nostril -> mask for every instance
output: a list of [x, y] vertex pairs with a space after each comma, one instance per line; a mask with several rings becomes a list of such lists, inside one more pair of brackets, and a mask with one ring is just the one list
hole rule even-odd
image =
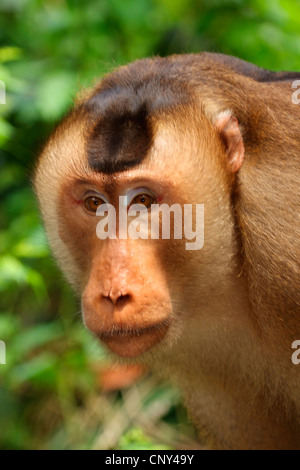
[[120, 295], [118, 299], [116, 301], [116, 306], [120, 308], [124, 306], [126, 303], [130, 301], [131, 296], [128, 294], [124, 295]]
[[125, 304], [131, 300], [131, 295], [127, 294], [124, 294], [124, 295], [120, 293], [116, 294], [111, 293], [107, 295], [102, 295], [102, 299], [112, 304], [116, 307], [120, 308], [124, 306]]

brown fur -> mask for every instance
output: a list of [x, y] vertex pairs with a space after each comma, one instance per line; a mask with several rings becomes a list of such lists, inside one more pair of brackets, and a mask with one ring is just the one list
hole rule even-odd
[[[231, 57], [206, 53], [143, 60], [118, 69], [85, 94], [51, 137], [40, 158], [36, 171], [35, 186], [50, 243], [63, 272], [82, 298], [85, 324], [118, 355], [145, 362], [180, 385], [191, 416], [199, 430], [205, 448], [258, 449], [295, 449], [300, 447], [299, 425], [300, 413], [300, 371], [291, 361], [291, 343], [300, 337], [300, 221], [299, 217], [300, 197], [300, 107], [292, 103], [291, 82], [300, 74], [285, 72], [271, 72]], [[133, 186], [149, 187], [168, 204], [202, 203], [205, 207], [205, 241], [202, 251], [185, 251], [184, 240], [99, 240], [96, 235], [97, 219], [84, 211], [82, 202], [88, 189], [104, 195], [115, 205], [121, 192]]]

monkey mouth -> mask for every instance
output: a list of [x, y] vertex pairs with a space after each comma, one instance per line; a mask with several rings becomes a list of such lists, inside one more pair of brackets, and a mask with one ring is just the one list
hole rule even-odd
[[161, 322], [145, 328], [112, 328], [108, 331], [101, 332], [97, 332], [96, 335], [112, 352], [123, 358], [131, 358], [139, 356], [144, 352], [149, 349], [162, 340], [165, 335], [166, 334], [170, 324], [170, 320], [165, 320]]

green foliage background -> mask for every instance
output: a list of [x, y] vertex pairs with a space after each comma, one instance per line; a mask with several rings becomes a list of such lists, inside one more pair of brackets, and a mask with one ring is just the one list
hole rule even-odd
[[[157, 384], [147, 377], [129, 390], [104, 393], [99, 384], [99, 369], [107, 360], [104, 353], [91, 340], [80, 324], [79, 305], [62, 278], [50, 256], [31, 188], [31, 176], [37, 154], [55, 123], [70, 106], [77, 91], [116, 66], [146, 56], [201, 51], [205, 50], [232, 54], [267, 68], [300, 70], [300, 0], [86, 0], [0, 0], [0, 79], [6, 86], [6, 104], [0, 104], [0, 339], [7, 343], [6, 365], [0, 364], [0, 449], [67, 448], [161, 448], [174, 438], [171, 429], [175, 427], [177, 435], [181, 433], [191, 436], [177, 394], [173, 389]], [[139, 404], [139, 413], [129, 412], [132, 401]], [[115, 435], [110, 441], [107, 437], [107, 428]], [[127, 408], [126, 420], [122, 409]]]

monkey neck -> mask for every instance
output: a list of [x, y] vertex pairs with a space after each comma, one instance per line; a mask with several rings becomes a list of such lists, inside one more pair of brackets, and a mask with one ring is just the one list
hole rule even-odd
[[177, 376], [177, 382], [182, 390], [187, 407], [205, 444], [212, 448], [278, 449], [299, 448], [299, 443], [296, 438], [299, 432], [285, 410], [286, 404], [284, 398], [271, 395], [276, 388], [270, 381], [276, 367], [264, 353], [263, 346], [253, 326], [251, 309], [249, 304], [246, 281], [244, 277], [234, 273], [225, 289], [196, 311], [187, 311], [191, 321], [185, 322], [186, 330], [182, 336], [186, 340], [180, 346], [180, 351], [185, 350], [184, 354], [175, 354], [176, 362], [171, 367], [171, 376]]
[[268, 404], [268, 398], [262, 393], [253, 395], [247, 386], [242, 387], [233, 378], [231, 383], [218, 377], [200, 377], [196, 380], [192, 381], [184, 388], [184, 397], [190, 415], [197, 428], [200, 440], [204, 448], [217, 449], [256, 449], [273, 450], [299, 449], [299, 429], [296, 418], [288, 417], [283, 413], [284, 403], [276, 401]]

